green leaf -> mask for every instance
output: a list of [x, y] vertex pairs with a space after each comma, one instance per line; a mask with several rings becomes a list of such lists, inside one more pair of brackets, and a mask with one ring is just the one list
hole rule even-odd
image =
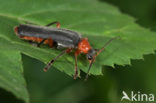
[[[109, 5], [95, 0], [89, 1], [75, 1], [71, 0], [65, 1], [61, 0], [57, 1], [47, 1], [41, 0], [36, 3], [32, 0], [23, 0], [21, 1], [15, 0], [13, 1], [8, 1], [11, 3], [7, 3], [7, 1], [2, 1], [2, 5], [0, 8], [0, 27], [2, 28], [0, 31], [0, 41], [2, 45], [1, 48], [6, 49], [13, 49], [17, 50], [34, 58], [36, 58], [46, 63], [57, 55], [61, 51], [52, 49], [46, 47], [40, 48], [34, 47], [28, 43], [20, 40], [13, 31], [13, 27], [25, 21], [33, 23], [40, 25], [44, 25], [50, 22], [55, 21], [60, 21], [62, 25], [62, 28], [67, 28], [81, 33], [85, 37], [89, 38], [89, 41], [94, 48], [101, 48], [107, 41], [113, 37], [119, 36], [122, 38], [119, 40], [115, 40], [108, 46], [106, 48], [96, 59], [96, 61], [93, 66], [90, 73], [97, 75], [101, 74], [101, 69], [102, 65], [107, 65], [112, 66], [115, 64], [123, 65], [130, 64], [130, 59], [141, 59], [143, 54], [147, 54], [152, 53], [156, 47], [155, 42], [156, 44], [156, 37], [155, 33], [143, 28], [136, 24], [134, 19], [126, 15], [121, 14], [117, 9]], [[71, 55], [66, 55], [58, 60], [53, 66], [62, 71], [70, 75], [74, 74], [74, 57]], [[86, 72], [88, 68], [88, 62], [84, 56], [80, 56], [78, 65], [80, 69]], [[8, 6], [13, 8], [6, 8]]]
[[4, 51], [0, 50], [0, 60], [1, 58], [0, 67], [0, 87], [3, 88], [17, 96], [17, 98], [21, 99], [27, 102], [29, 102], [29, 98], [28, 93], [26, 88], [26, 84], [23, 76], [23, 71], [22, 67], [21, 56], [19, 52], [15, 51]]
[[[45, 25], [53, 21], [61, 21], [61, 27], [73, 30], [81, 33], [83, 37], [87, 37], [93, 48], [100, 48], [110, 39], [117, 36], [121, 36], [121, 39], [114, 40], [111, 44], [109, 44], [101, 54], [97, 57], [95, 62], [90, 72], [92, 74], [97, 75], [102, 74], [102, 65], [114, 66], [114, 64], [123, 65], [130, 64], [130, 59], [142, 59], [144, 54], [148, 54], [153, 53], [156, 48], [156, 33], [144, 28], [140, 26], [135, 23], [135, 19], [127, 15], [121, 14], [118, 9], [112, 6], [105, 3], [101, 3], [100, 1], [92, 0], [55, 0], [38, 0], [37, 2], [33, 0], [11, 0], [13, 1], [5, 0], [0, 0], [1, 4], [0, 9], [0, 57], [1, 60], [0, 65], [0, 86], [5, 89], [11, 92], [19, 98], [27, 102], [29, 101], [27, 91], [25, 86], [25, 82], [22, 75], [22, 64], [21, 60], [20, 53], [23, 53], [39, 60], [46, 63], [59, 54], [61, 51], [49, 48], [47, 46], [43, 46], [40, 48], [35, 47], [29, 44], [28, 42], [20, 40], [14, 33], [13, 28], [21, 23], [30, 22], [39, 25]], [[74, 57], [73, 53], [64, 56], [57, 60], [53, 66], [59, 70], [64, 72], [69, 75], [74, 75]], [[78, 62], [78, 67], [86, 73], [89, 64], [84, 55], [80, 55]]]
[[[121, 65], [130, 64], [130, 59], [142, 59], [142, 55], [145, 54], [153, 53], [156, 47], [155, 42], [156, 44], [156, 37], [155, 32], [151, 32], [150, 30], [143, 28], [136, 24], [134, 19], [127, 15], [122, 14], [114, 7], [105, 3], [100, 2], [95, 0], [79, 0], [75, 1], [71, 0], [58, 0], [54, 1], [50, 0], [40, 0], [36, 2], [32, 0], [18, 0], [10, 1], [4, 0], [6, 1], [1, 1], [0, 14], [0, 48], [8, 50], [12, 49], [17, 50], [21, 52], [34, 58], [38, 59], [43, 62], [46, 63], [53, 58], [61, 52], [59, 50], [51, 49], [44, 46], [41, 48], [34, 47], [27, 42], [20, 40], [15, 34], [13, 30], [14, 27], [21, 23], [25, 23], [25, 21], [36, 24], [41, 25], [45, 25], [53, 21], [60, 21], [62, 28], [70, 29], [76, 31], [80, 33], [85, 37], [89, 38], [89, 41], [94, 48], [101, 48], [107, 41], [113, 37], [119, 36], [122, 38], [115, 40], [110, 44], [109, 44], [103, 52], [97, 57], [95, 62], [90, 72], [92, 74], [97, 75], [102, 74], [101, 69], [103, 65], [113, 66], [115, 64]], [[74, 74], [74, 58], [72, 53], [58, 59], [53, 66], [62, 71], [70, 75]], [[80, 69], [86, 72], [88, 68], [88, 62], [85, 57], [81, 55], [79, 58], [78, 62], [79, 69]]]

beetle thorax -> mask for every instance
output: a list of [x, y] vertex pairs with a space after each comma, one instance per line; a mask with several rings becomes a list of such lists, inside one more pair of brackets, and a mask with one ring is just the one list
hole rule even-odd
[[87, 38], [82, 38], [80, 42], [78, 44], [78, 50], [82, 53], [83, 53], [87, 54], [88, 52], [91, 48], [90, 44], [89, 43]]

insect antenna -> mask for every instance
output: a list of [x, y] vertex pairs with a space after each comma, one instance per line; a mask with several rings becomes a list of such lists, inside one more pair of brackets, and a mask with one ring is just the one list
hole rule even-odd
[[90, 70], [95, 59], [95, 56], [91, 61], [91, 62], [88, 69], [85, 79], [85, 81], [87, 81], [89, 73]]
[[98, 51], [97, 50], [97, 55], [96, 56], [100, 54], [105, 48], [108, 44], [109, 44], [114, 40], [121, 37], [117, 36], [113, 38], [106, 42], [104, 46]]
[[54, 62], [60, 57], [66, 53], [66, 50], [63, 51], [57, 56], [53, 59], [45, 66], [44, 70], [46, 73], [47, 69], [48, 71], [49, 69]]
[[87, 72], [85, 79], [85, 82], [88, 78], [89, 72], [91, 68], [93, 63], [94, 63], [96, 56], [98, 56], [104, 49], [104, 48], [114, 40], [121, 37], [118, 36], [116, 37], [115, 37], [106, 42], [104, 46], [99, 50], [95, 49], [97, 51], [97, 55], [92, 59]]

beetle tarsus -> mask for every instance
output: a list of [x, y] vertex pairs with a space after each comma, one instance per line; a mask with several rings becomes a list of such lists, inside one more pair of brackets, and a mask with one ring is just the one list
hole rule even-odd
[[54, 59], [52, 60], [48, 63], [44, 69], [44, 70], [46, 73], [54, 62], [55, 60]]
[[78, 73], [77, 68], [74, 75], [74, 79], [77, 79], [78, 75]]
[[43, 72], [47, 72], [48, 69], [46, 68], [42, 69], [45, 71]]
[[84, 80], [85, 81], [89, 80], [88, 79], [88, 74], [87, 74]]

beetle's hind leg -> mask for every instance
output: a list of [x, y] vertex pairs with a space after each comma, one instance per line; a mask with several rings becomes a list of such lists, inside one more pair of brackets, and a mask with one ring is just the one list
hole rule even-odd
[[52, 22], [44, 26], [50, 26], [54, 24], [56, 24], [56, 27], [59, 28], [60, 28], [60, 22], [57, 21], [53, 22]]
[[39, 44], [38, 42], [37, 47], [39, 47], [44, 43], [46, 39], [43, 39]]
[[54, 41], [50, 38], [48, 39], [44, 39], [37, 44], [37, 47], [41, 47], [39, 46], [43, 44], [48, 44], [51, 49], [54, 45]]
[[36, 47], [40, 47], [47, 39], [43, 39], [41, 42], [37, 43], [38, 42], [33, 42], [31, 39], [29, 42], [30, 44]]

